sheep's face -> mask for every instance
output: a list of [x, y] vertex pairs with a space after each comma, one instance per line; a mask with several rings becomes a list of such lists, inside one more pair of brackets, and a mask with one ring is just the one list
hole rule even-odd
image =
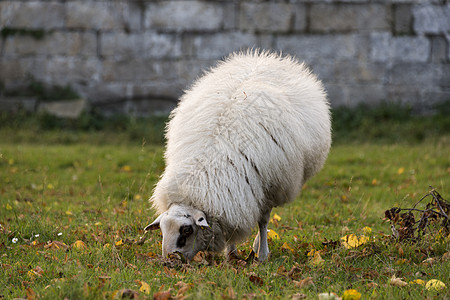
[[200, 242], [197, 241], [198, 231], [205, 227], [209, 227], [204, 213], [199, 210], [189, 207], [174, 205], [162, 214], [152, 223], [145, 228], [145, 230], [152, 230], [160, 228], [163, 236], [162, 247], [162, 253], [164, 257], [167, 257], [170, 253], [179, 252], [190, 262], [197, 252], [203, 250]]

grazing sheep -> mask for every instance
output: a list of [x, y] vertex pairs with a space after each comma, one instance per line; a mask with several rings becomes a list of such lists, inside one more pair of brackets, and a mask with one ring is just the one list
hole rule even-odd
[[166, 168], [150, 199], [160, 215], [154, 222], [147, 226], [145, 230], [161, 228], [163, 236], [162, 251], [164, 256], [177, 251], [190, 261], [200, 250], [221, 251], [228, 245], [228, 251], [235, 251], [235, 243], [240, 242], [248, 236], [255, 225], [259, 224], [259, 232], [252, 247], [261, 262], [268, 258], [267, 228], [272, 208], [292, 201], [299, 193], [305, 181], [321, 169], [327, 157], [331, 142], [331, 131], [329, 107], [322, 84], [305, 66], [292, 57], [265, 52], [249, 51], [245, 53], [234, 53], [203, 76], [182, 97], [177, 107], [171, 114], [167, 129]]

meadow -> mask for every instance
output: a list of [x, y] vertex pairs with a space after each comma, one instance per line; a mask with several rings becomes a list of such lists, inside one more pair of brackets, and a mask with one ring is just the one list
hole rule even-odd
[[[326, 164], [320, 173], [305, 185], [302, 192], [294, 202], [272, 210], [269, 245], [271, 254], [267, 262], [259, 263], [251, 259], [251, 247], [256, 231], [245, 243], [238, 245], [239, 257], [228, 259], [221, 254], [201, 253], [188, 265], [177, 257], [161, 258], [161, 235], [159, 231], [144, 233], [143, 228], [154, 219], [155, 213], [148, 202], [153, 187], [164, 169], [163, 118], [141, 120], [129, 118], [103, 119], [88, 115], [77, 121], [65, 121], [46, 116], [0, 116], [0, 299], [24, 298], [31, 299], [117, 299], [125, 298], [162, 299], [316, 299], [323, 293], [336, 293], [320, 297], [352, 299], [450, 299], [450, 246], [448, 233], [440, 223], [430, 223], [425, 234], [419, 240], [395, 238], [384, 212], [394, 207], [411, 208], [434, 187], [448, 202], [450, 191], [450, 135], [448, 114], [439, 114], [432, 117], [417, 117], [397, 109], [382, 108], [369, 113], [364, 109], [334, 112], [334, 143]], [[423, 210], [432, 197], [427, 197], [415, 207]], [[439, 280], [445, 287], [425, 285], [431, 280]]]

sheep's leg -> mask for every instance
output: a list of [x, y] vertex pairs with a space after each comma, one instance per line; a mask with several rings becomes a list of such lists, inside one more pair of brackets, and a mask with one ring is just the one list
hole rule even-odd
[[258, 261], [262, 262], [266, 260], [267, 259], [269, 255], [269, 251], [267, 237], [267, 233], [268, 225], [270, 217], [271, 209], [268, 210], [262, 214], [260, 221], [258, 222], [259, 228], [259, 232], [255, 239], [253, 246], [253, 250], [257, 255]]

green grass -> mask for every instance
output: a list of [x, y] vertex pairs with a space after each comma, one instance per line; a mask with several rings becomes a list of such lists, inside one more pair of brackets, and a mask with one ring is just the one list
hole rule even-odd
[[[152, 134], [160, 124], [150, 122], [152, 130], [143, 129], [138, 121], [125, 120], [123, 129], [113, 130], [102, 122], [103, 130], [95, 129], [66, 128], [62, 130], [43, 128], [35, 118], [29, 124], [1, 126], [0, 131], [0, 294], [7, 299], [26, 296], [44, 299], [81, 299], [118, 298], [124, 289], [130, 289], [145, 299], [160, 291], [169, 291], [172, 297], [185, 295], [190, 299], [248, 297], [290, 299], [295, 294], [305, 294], [310, 299], [317, 299], [317, 294], [330, 291], [342, 296], [345, 290], [356, 289], [364, 299], [449, 299], [450, 262], [441, 258], [450, 251], [449, 240], [430, 235], [417, 244], [391, 242], [389, 224], [382, 221], [384, 211], [394, 206], [411, 207], [433, 186], [448, 200], [450, 182], [449, 137], [441, 130], [420, 139], [409, 138], [393, 144], [390, 137], [364, 139], [363, 135], [349, 128], [336, 131], [337, 136], [343, 136], [346, 129], [354, 138], [351, 144], [344, 138], [337, 138], [324, 169], [306, 185], [301, 195], [291, 204], [273, 210], [282, 220], [272, 222], [268, 227], [279, 234], [280, 239], [270, 240], [271, 258], [263, 264], [227, 261], [218, 255], [187, 265], [161, 258], [161, 234], [157, 231], [148, 233], [143, 244], [134, 243], [144, 234], [143, 229], [155, 216], [147, 200], [164, 167], [163, 147]], [[322, 245], [326, 241], [335, 241], [350, 233], [362, 235], [365, 226], [372, 227], [371, 241], [355, 249], [345, 249], [342, 245], [335, 248]], [[439, 279], [448, 287], [440, 292], [429, 291], [418, 285], [395, 287], [388, 283], [393, 274], [407, 282], [419, 278], [424, 280]], [[238, 247], [241, 255], [248, 256], [254, 235]], [[316, 265], [308, 255], [312, 249], [319, 250], [324, 262]], [[47, 247], [49, 241], [60, 241], [69, 247], [57, 249]], [[295, 282], [312, 276], [313, 284], [300, 287]], [[388, 120], [404, 130], [410, 121]], [[80, 239], [87, 247], [79, 249], [72, 245]], [[149, 292], [139, 291], [143, 281], [149, 284]], [[422, 264], [429, 257], [437, 259], [435, 264]], [[298, 271], [288, 275], [294, 266]], [[133, 121], [138, 129], [130, 129]]]

